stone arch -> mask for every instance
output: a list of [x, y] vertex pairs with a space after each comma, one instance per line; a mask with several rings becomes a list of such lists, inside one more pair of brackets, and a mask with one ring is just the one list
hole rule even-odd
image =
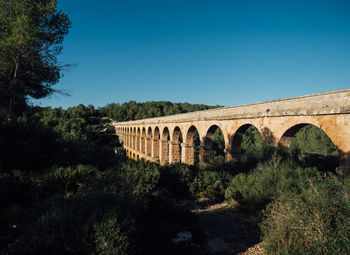
[[157, 161], [159, 160], [159, 147], [160, 133], [159, 128], [156, 126], [154, 129], [153, 138], [152, 155], [153, 159]]
[[161, 165], [169, 162], [169, 151], [170, 133], [168, 127], [164, 127], [162, 131], [161, 139], [160, 144], [160, 152], [159, 157]]
[[130, 147], [130, 132], [129, 128], [127, 128], [126, 133], [126, 142], [127, 140], [126, 144], [129, 149]]
[[310, 124], [308, 123], [300, 123], [289, 128], [285, 131], [279, 141], [278, 146], [280, 148], [285, 151], [289, 151], [288, 150], [294, 137], [299, 130], [308, 125]]
[[176, 142], [182, 142], [183, 138], [182, 132], [179, 126], [176, 126], [173, 130], [172, 132], [171, 141]]
[[140, 147], [141, 143], [140, 144], [141, 136], [141, 132], [140, 127], [137, 128], [136, 139], [136, 150], [140, 152], [141, 151]]
[[127, 145], [128, 139], [127, 141], [128, 137], [127, 130], [125, 127], [124, 134], [124, 146], [127, 147], [128, 147], [128, 143]]
[[134, 126], [132, 134], [132, 149], [134, 149], [135, 151], [136, 147], [136, 129]]
[[131, 143], [132, 132], [131, 128], [128, 128], [128, 147], [131, 148], [132, 148], [132, 141]]
[[[312, 166], [316, 167], [320, 170], [330, 171], [334, 171], [339, 165], [339, 157], [341, 152], [336, 146], [329, 135], [319, 126], [311, 123], [301, 123], [290, 127], [284, 132], [277, 146], [282, 150], [290, 152], [294, 159], [300, 162], [306, 166]], [[290, 151], [292, 145], [295, 137], [297, 137], [299, 132], [303, 131], [300, 135], [304, 135], [303, 137], [307, 138], [302, 142], [302, 147], [300, 147], [300, 141], [301, 137], [299, 137], [299, 143], [298, 147], [294, 142], [294, 147], [292, 151]], [[317, 138], [312, 137], [316, 132]], [[310, 146], [308, 150], [308, 146]]]
[[150, 127], [148, 127], [146, 135], [146, 143], [145, 152], [146, 156], [147, 156], [151, 157], [152, 155], [152, 139], [153, 137], [152, 132], [152, 128]]
[[141, 133], [141, 153], [145, 154], [145, 150], [146, 136], [146, 131], [145, 127], [143, 127]]
[[[203, 164], [210, 163], [214, 163], [214, 157], [216, 153], [222, 153], [224, 156], [225, 146], [226, 144], [224, 135], [221, 128], [217, 125], [214, 124], [209, 127], [204, 138], [203, 139], [201, 147], [200, 156], [200, 163]], [[215, 147], [214, 149], [214, 144], [213, 139], [214, 141], [214, 134], [219, 130], [220, 130], [222, 134], [223, 138], [223, 144], [217, 145], [215, 143]], [[222, 146], [223, 148], [219, 147]]]
[[[182, 157], [181, 162], [187, 164], [192, 165], [199, 161], [199, 156], [198, 149], [195, 148], [200, 145], [200, 141], [199, 134], [197, 127], [195, 125], [191, 125], [193, 126], [190, 126], [185, 134], [184, 142], [182, 146]], [[198, 144], [195, 144], [194, 138], [196, 133], [198, 137]]]
[[180, 163], [181, 161], [181, 154], [182, 152], [181, 145], [183, 141], [183, 138], [181, 130], [177, 125], [173, 130], [171, 138], [171, 140], [169, 148], [169, 163]]
[[248, 123], [248, 124], [241, 125], [236, 131], [234, 135], [230, 139], [230, 150], [227, 150], [226, 157], [231, 157], [230, 161], [231, 160], [235, 160], [234, 161], [238, 160], [241, 156], [242, 144], [242, 140], [244, 135], [249, 128], [254, 127], [260, 135], [262, 139], [264, 139], [263, 138], [260, 132], [257, 127], [253, 125]]

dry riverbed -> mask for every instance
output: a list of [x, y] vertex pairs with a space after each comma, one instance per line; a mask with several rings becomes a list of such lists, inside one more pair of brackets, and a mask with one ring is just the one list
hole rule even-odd
[[220, 254], [257, 255], [264, 254], [260, 244], [260, 234], [257, 219], [245, 213], [241, 212], [225, 203], [210, 204], [205, 202], [200, 202], [196, 201], [189, 204], [190, 209], [197, 217], [199, 226], [203, 233], [204, 243], [205, 247], [203, 247], [207, 254]]

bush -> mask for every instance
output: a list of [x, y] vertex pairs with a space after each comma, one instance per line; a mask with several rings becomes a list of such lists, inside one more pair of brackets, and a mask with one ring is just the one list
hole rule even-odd
[[127, 233], [123, 232], [122, 228], [116, 216], [108, 216], [100, 222], [94, 225], [94, 241], [96, 245], [96, 252], [101, 255], [107, 254], [109, 255], [116, 254], [120, 255], [127, 254], [130, 246], [129, 239]]
[[[265, 219], [262, 224], [263, 238], [263, 243], [267, 254], [350, 254], [350, 198], [349, 189], [336, 180], [328, 177], [324, 178], [319, 177], [314, 179], [308, 179], [309, 185], [302, 189], [300, 193], [290, 192], [282, 194], [269, 205], [265, 212]], [[349, 184], [349, 178], [345, 181]]]
[[41, 214], [34, 225], [27, 228], [27, 232], [13, 244], [10, 247], [10, 254], [52, 254], [53, 250], [57, 254], [128, 254], [131, 250], [130, 240], [129, 236], [134, 230], [131, 212], [137, 211], [131, 208], [131, 204], [115, 195], [100, 193], [91, 193], [86, 195], [76, 195], [66, 199], [59, 197], [54, 197], [47, 200]]
[[288, 160], [281, 162], [282, 158], [276, 154], [268, 162], [259, 165], [249, 173], [240, 173], [233, 178], [225, 193], [225, 198], [234, 200], [250, 211], [254, 211], [262, 209], [273, 199], [284, 193], [284, 192], [293, 191], [298, 192], [304, 184], [306, 179], [313, 176], [317, 176], [318, 174], [317, 170], [313, 168], [303, 168]]
[[156, 189], [160, 177], [159, 166], [156, 164], [147, 164], [142, 160], [137, 162], [129, 160], [122, 164], [116, 169], [110, 169], [106, 171], [96, 171], [94, 175], [87, 177], [79, 189], [82, 193], [98, 191], [112, 193], [117, 193], [124, 198], [133, 200], [137, 199], [142, 200], [150, 196], [152, 192]]
[[62, 149], [56, 142], [57, 134], [37, 123], [16, 122], [14, 123], [0, 123], [0, 170], [5, 171], [9, 171], [13, 169], [18, 169], [25, 170], [28, 172], [36, 172], [41, 171], [51, 165], [53, 161], [57, 159], [57, 152]]
[[42, 182], [41, 186], [44, 191], [55, 194], [62, 194], [66, 196], [76, 192], [80, 186], [82, 186], [85, 179], [89, 176], [94, 174], [98, 170], [92, 166], [78, 165], [71, 167], [63, 167], [53, 168], [49, 170], [49, 172], [44, 174], [41, 178], [41, 182]]
[[32, 189], [32, 184], [28, 175], [23, 173], [23, 172], [18, 170], [14, 170], [8, 173], [4, 173], [0, 174], [0, 205], [8, 205], [14, 203], [20, 203], [25, 201], [28, 197], [27, 192]]
[[190, 195], [189, 191], [189, 187], [196, 175], [198, 171], [194, 166], [185, 165], [183, 164], [177, 164], [175, 165], [168, 165], [160, 168], [160, 177], [158, 186], [161, 188], [166, 189], [173, 193], [176, 197], [181, 198], [188, 198]]
[[193, 197], [210, 199], [211, 200], [223, 200], [224, 198], [225, 190], [229, 181], [232, 177], [231, 173], [224, 171], [212, 171], [209, 169], [202, 169], [197, 177], [193, 181], [190, 185], [189, 189]]

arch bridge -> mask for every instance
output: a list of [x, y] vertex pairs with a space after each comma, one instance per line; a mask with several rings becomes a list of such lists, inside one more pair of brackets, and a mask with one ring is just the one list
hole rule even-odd
[[240, 157], [242, 135], [249, 127], [254, 126], [260, 133], [265, 143], [275, 145], [287, 150], [295, 134], [303, 127], [310, 124], [318, 127], [325, 132], [337, 148], [339, 153], [339, 166], [336, 170], [342, 173], [350, 172], [350, 89], [336, 91], [270, 101], [194, 112], [125, 122], [112, 122], [128, 156], [133, 159], [143, 159], [161, 164], [170, 163], [177, 163], [194, 164], [195, 159], [193, 136], [197, 130], [200, 141], [200, 163], [213, 162], [212, 140], [216, 129], [220, 128], [223, 134], [225, 142], [224, 152], [226, 161], [234, 161]]

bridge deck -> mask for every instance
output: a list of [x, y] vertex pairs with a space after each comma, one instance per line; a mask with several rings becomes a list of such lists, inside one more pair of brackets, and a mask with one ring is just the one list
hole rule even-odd
[[133, 124], [137, 125], [144, 124], [176, 123], [206, 120], [222, 120], [247, 118], [268, 117], [291, 116], [307, 116], [314, 115], [337, 114], [350, 113], [350, 89], [344, 89], [346, 90], [335, 91], [282, 99], [263, 102], [227, 107], [218, 108], [207, 110], [193, 112], [173, 115], [123, 122], [117, 122], [120, 126]]

